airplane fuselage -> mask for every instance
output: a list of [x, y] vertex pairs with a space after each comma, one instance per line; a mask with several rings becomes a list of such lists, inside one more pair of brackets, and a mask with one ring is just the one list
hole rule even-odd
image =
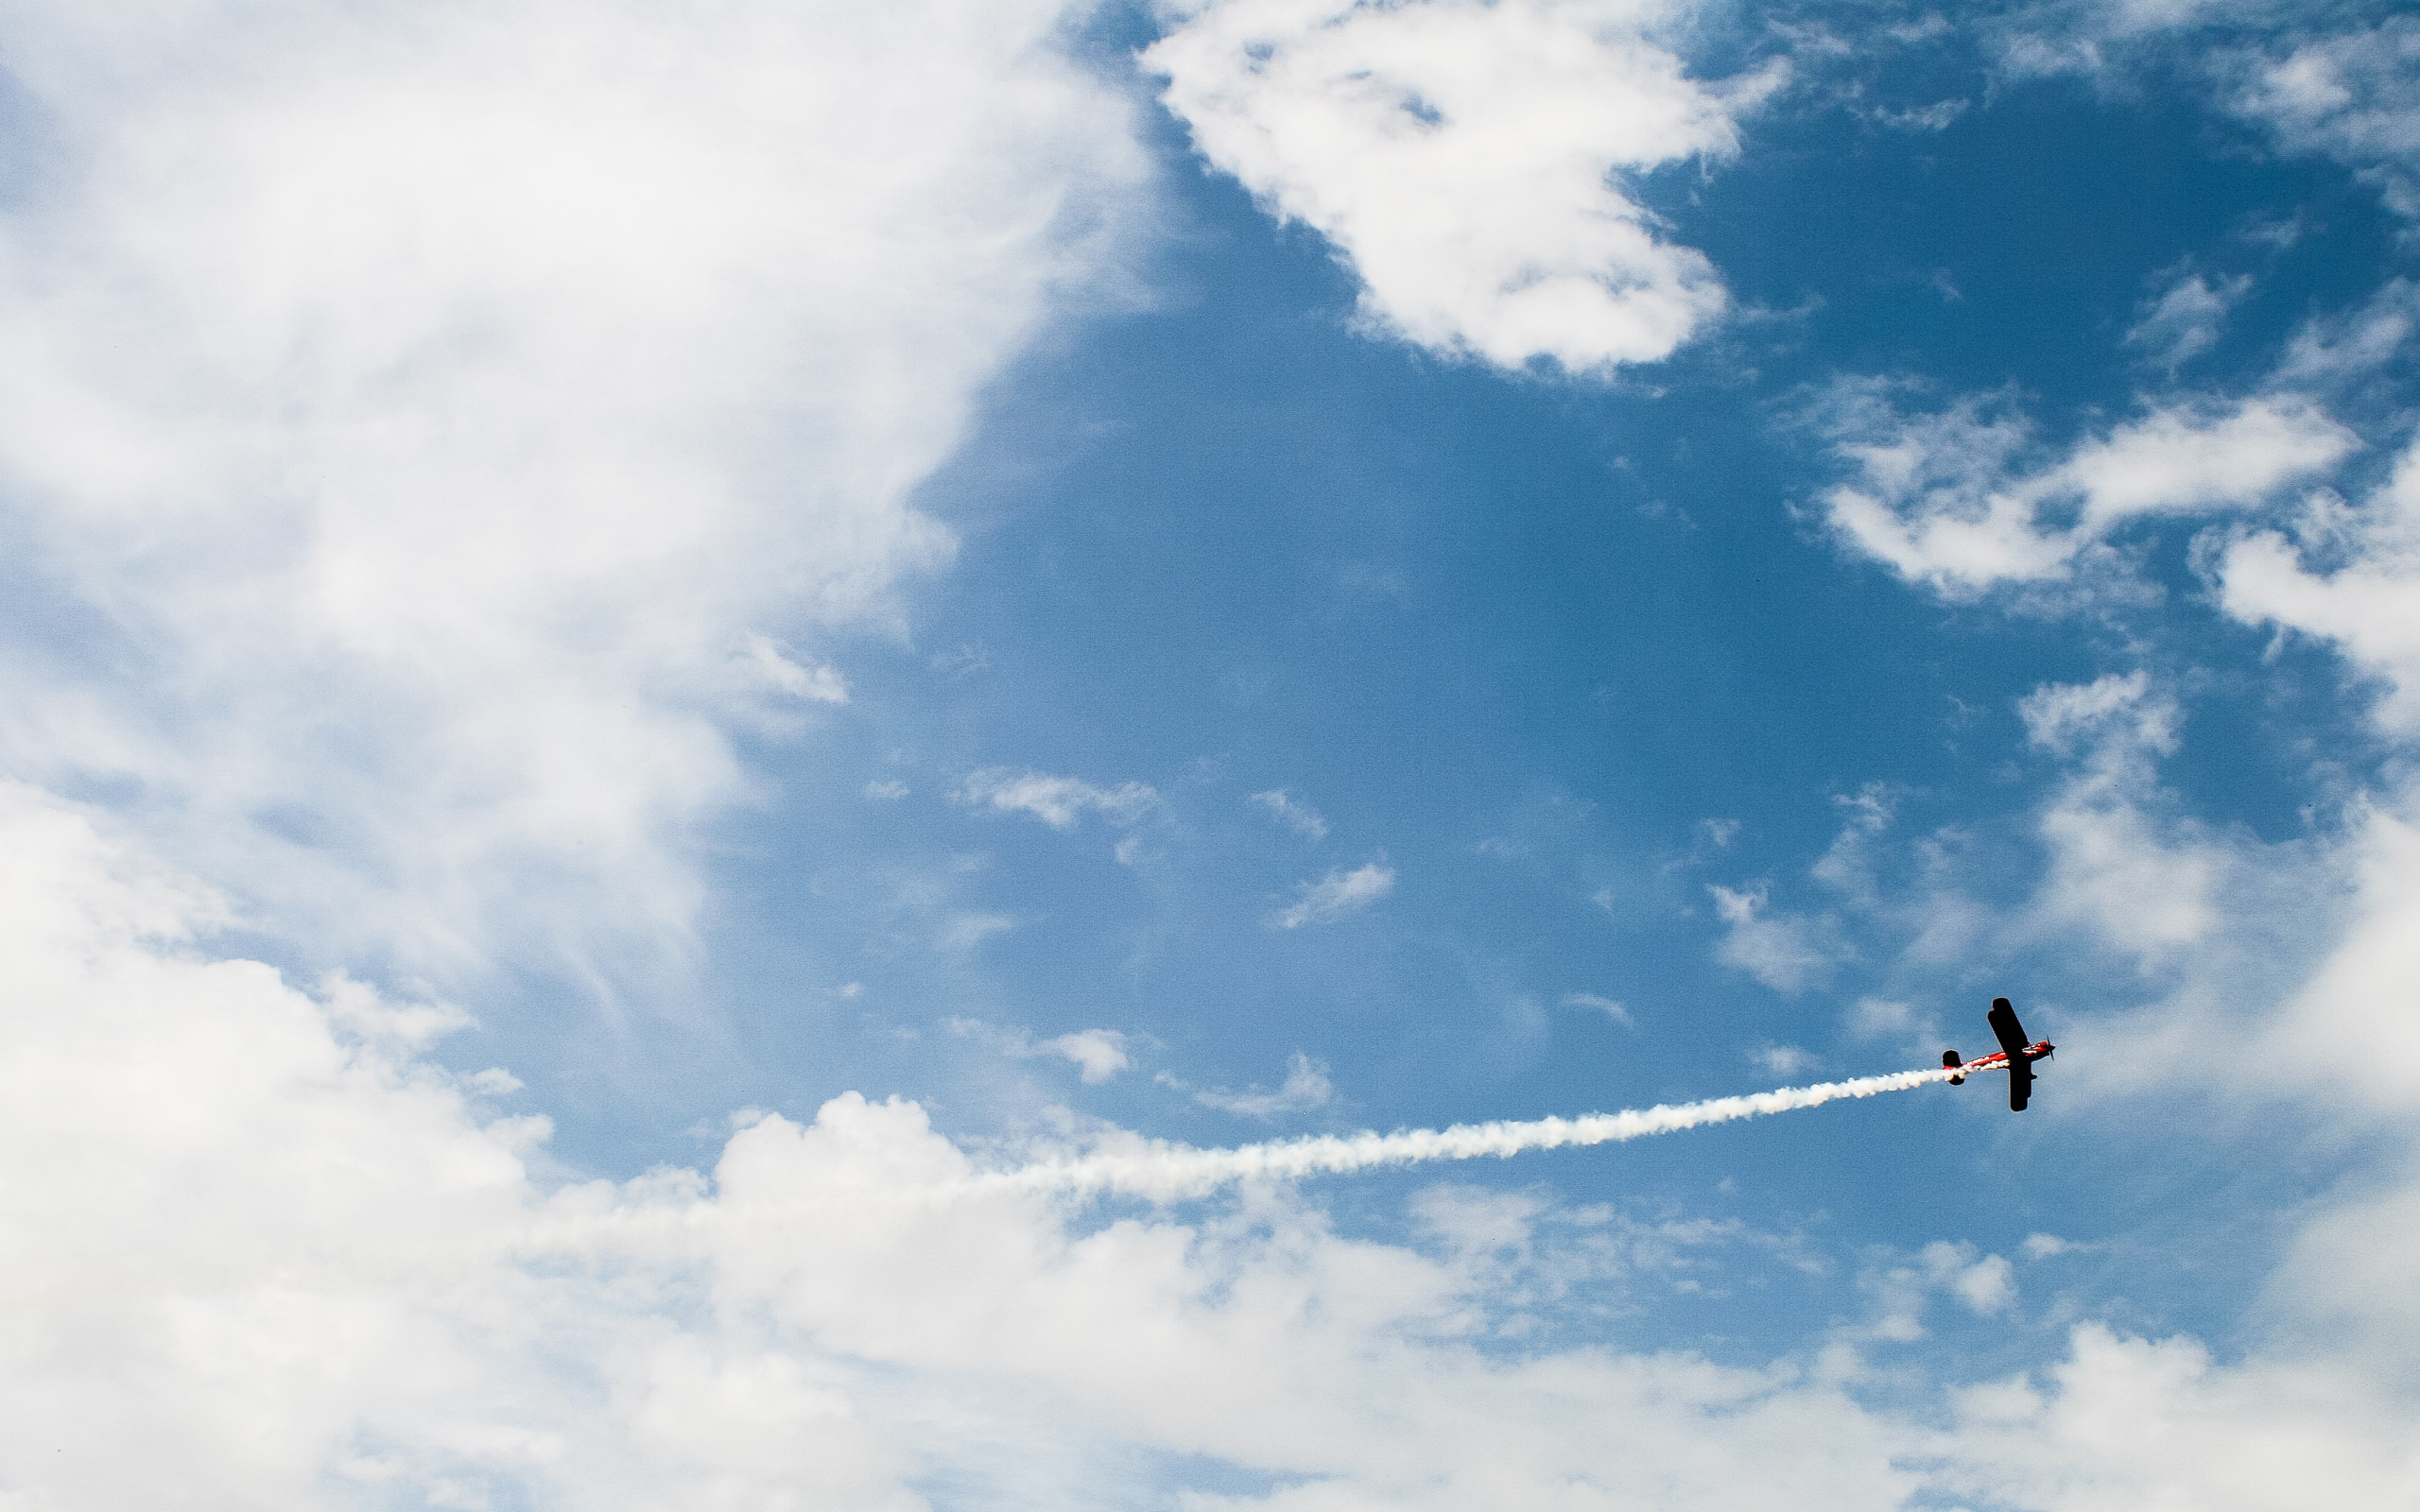
[[[1962, 1083], [1967, 1075], [1979, 1071], [2005, 1070], [2009, 1063], [2008, 1054], [2001, 1050], [1973, 1060], [1959, 1060], [1954, 1058], [1956, 1052], [1945, 1052], [1945, 1066], [1957, 1072], [1950, 1079], [1953, 1083]], [[2028, 1062], [2049, 1058], [2056, 1047], [2048, 1040], [2040, 1040], [2026, 1047], [2023, 1053]]]

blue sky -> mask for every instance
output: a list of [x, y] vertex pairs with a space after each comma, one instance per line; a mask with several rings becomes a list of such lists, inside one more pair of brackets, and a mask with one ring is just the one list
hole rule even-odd
[[[2415, 1082], [2397, 1041], [2420, 930], [2420, 445], [2414, 438], [2420, 31], [2387, 8], [1702, 8], [1564, 0], [835, 7], [441, 6], [408, 17], [293, 0], [264, 7], [40, 8], [0, 24], [0, 582], [5, 1122], [13, 1302], [0, 1488], [29, 1505], [194, 1505], [1268, 1508], [2389, 1506], [2411, 1496]], [[1992, 1083], [1917, 1090], [1599, 1148], [1257, 1184], [1189, 1201], [965, 1193], [965, 1176], [1045, 1158], [1630, 1108], [1893, 1071], [1986, 1049], [1995, 994], [2062, 1048], [2020, 1117]]]

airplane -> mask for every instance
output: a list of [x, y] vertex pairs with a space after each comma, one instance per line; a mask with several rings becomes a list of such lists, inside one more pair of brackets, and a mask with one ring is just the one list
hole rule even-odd
[[2001, 1069], [2010, 1071], [2009, 1095], [2011, 1110], [2022, 1111], [2028, 1107], [2033, 1075], [2032, 1062], [2049, 1058], [2056, 1047], [2047, 1040], [2029, 1044], [2009, 998], [1995, 998], [1986, 1019], [2003, 1049], [1972, 1062], [1962, 1062], [1955, 1049], [1944, 1051], [1943, 1066], [1956, 1073], [1948, 1080], [1959, 1085], [1973, 1072]]

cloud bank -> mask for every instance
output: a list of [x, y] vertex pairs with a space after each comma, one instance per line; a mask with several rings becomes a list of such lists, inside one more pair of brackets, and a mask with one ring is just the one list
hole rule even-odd
[[[1860, 1507], [2013, 1488], [2052, 1512], [2085, 1512], [2113, 1495], [2197, 1505], [2389, 1504], [2401, 1480], [2399, 1405], [2350, 1368], [2266, 1356], [2221, 1366], [2190, 1342], [2133, 1339], [2086, 1324], [2050, 1369], [1962, 1390], [1946, 1427], [1927, 1427], [1859, 1403], [1865, 1352], [1920, 1327], [1927, 1291], [1992, 1314], [2015, 1295], [2009, 1262], [1940, 1246], [1877, 1278], [1882, 1313], [1803, 1359], [1741, 1370], [1692, 1356], [1531, 1345], [1489, 1331], [1500, 1300], [1589, 1252], [1549, 1258], [1557, 1231], [1534, 1204], [1480, 1218], [1431, 1200], [1443, 1244], [1425, 1248], [1340, 1238], [1309, 1205], [1272, 1190], [1191, 1222], [1161, 1211], [1100, 1220], [1043, 1192], [992, 1183], [910, 1104], [838, 1097], [807, 1125], [768, 1117], [732, 1136], [710, 1174], [669, 1168], [623, 1183], [546, 1180], [544, 1121], [511, 1116], [414, 1050], [459, 1016], [334, 983], [314, 999], [262, 966], [209, 953], [214, 901], [73, 807], [16, 785], [0, 790], [1, 1141], [51, 1155], [18, 1168], [5, 1194], [12, 1326], [0, 1338], [0, 1481], [37, 1505], [441, 1505], [925, 1507], [942, 1501], [1129, 1506], [1144, 1490], [1137, 1459], [1217, 1466], [1192, 1502], [1236, 1508], [1564, 1506], [1579, 1486], [1607, 1505]], [[1274, 1173], [1652, 1132], [1652, 1113], [1606, 1120], [1260, 1147]], [[1157, 1168], [1152, 1150], [1105, 1130], [1091, 1171]], [[1789, 1107], [1768, 1093], [1721, 1117]], [[2145, 1435], [2194, 1452], [2142, 1455]]]
[[442, 972], [501, 949], [578, 955], [606, 939], [678, 941], [699, 901], [687, 833], [749, 793], [725, 729], [780, 729], [847, 698], [826, 645], [894, 626], [890, 585], [948, 559], [953, 539], [906, 494], [958, 442], [973, 395], [1054, 305], [1114, 272], [1148, 177], [1123, 98], [1061, 57], [1059, 4], [728, 5], [699, 10], [531, 0], [390, 9], [281, 0], [263, 5], [16, 6], [0, 31], [39, 164], [0, 214], [0, 482], [25, 579], [1, 625], [0, 760], [57, 789], [121, 795], [120, 811], [281, 935]]

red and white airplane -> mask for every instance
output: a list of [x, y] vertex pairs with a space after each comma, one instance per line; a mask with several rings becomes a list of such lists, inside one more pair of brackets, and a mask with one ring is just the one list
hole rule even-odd
[[2056, 1047], [2047, 1040], [2030, 1043], [2008, 998], [1995, 998], [1986, 1019], [2003, 1049], [1971, 1062], [1962, 1062], [1955, 1049], [1944, 1051], [1943, 1066], [1958, 1073], [1949, 1078], [1953, 1084], [1962, 1083], [1967, 1074], [1979, 1071], [2006, 1069], [2010, 1074], [2009, 1092], [2011, 1109], [2021, 1111], [2027, 1108], [2033, 1077], [2032, 1062], [2049, 1058]]

